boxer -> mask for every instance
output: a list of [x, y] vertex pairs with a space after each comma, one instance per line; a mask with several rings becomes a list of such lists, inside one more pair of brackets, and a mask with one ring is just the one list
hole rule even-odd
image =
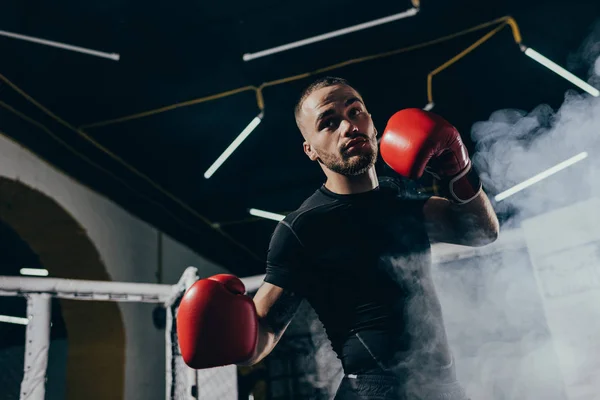
[[[481, 247], [497, 239], [499, 223], [457, 130], [440, 116], [418, 109], [401, 109], [389, 119], [378, 144], [378, 133], [361, 95], [342, 78], [328, 77], [315, 81], [302, 93], [295, 110], [296, 123], [304, 139], [303, 152], [324, 171], [326, 181], [293, 212], [277, 224], [269, 245], [264, 282], [252, 299], [246, 296], [242, 282], [233, 275], [220, 275], [196, 282], [187, 292], [180, 305], [176, 323], [184, 361], [193, 368], [208, 368], [227, 364], [252, 365], [259, 362], [271, 352], [291, 321], [302, 301], [308, 301], [317, 313], [343, 366], [344, 374], [335, 399], [427, 399], [466, 400], [466, 394], [456, 378], [453, 360], [446, 336], [441, 308], [432, 280], [430, 246], [433, 241]], [[377, 176], [374, 165], [379, 152], [386, 163], [399, 174], [410, 179], [418, 179], [426, 172], [433, 174], [441, 194], [422, 197], [409, 196], [394, 185]]]

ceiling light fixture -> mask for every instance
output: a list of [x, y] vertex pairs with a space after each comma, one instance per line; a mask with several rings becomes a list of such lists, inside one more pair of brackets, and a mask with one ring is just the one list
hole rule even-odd
[[209, 179], [226, 160], [252, 132], [261, 122], [265, 114], [261, 111], [261, 113], [251, 121], [248, 125], [217, 159], [208, 169], [204, 174], [205, 179]]
[[49, 274], [47, 269], [35, 268], [21, 268], [20, 270], [20, 274], [22, 275], [37, 276], [48, 276]]
[[588, 153], [587, 152], [583, 152], [546, 170], [503, 192], [502, 192], [495, 196], [495, 201], [500, 201], [552, 175], [588, 157]]
[[254, 53], [247, 53], [243, 55], [243, 60], [248, 61], [296, 48], [321, 41], [348, 34], [354, 32], [370, 28], [402, 19], [414, 16], [418, 13], [419, 9], [414, 7], [403, 12], [349, 27], [330, 32], [294, 42], [282, 45]]
[[258, 217], [279, 221], [283, 220], [286, 217], [283, 215], [274, 213], [257, 209], [253, 208], [250, 208], [249, 211], [250, 214]]
[[590, 94], [595, 97], [600, 97], [600, 91], [596, 88], [590, 85], [570, 72], [566, 70], [562, 67], [550, 60], [538, 52], [531, 48], [523, 45], [521, 45], [521, 50], [528, 56], [554, 72]]
[[27, 325], [29, 321], [27, 318], [15, 317], [14, 316], [0, 315], [0, 322], [12, 323], [14, 324]]
[[77, 46], [70, 45], [59, 42], [52, 41], [29, 36], [19, 34], [0, 30], [0, 35], [16, 39], [28, 41], [44, 45], [82, 53], [104, 58], [111, 59], [116, 61], [120, 61], [120, 55], [115, 53], [108, 53], [89, 49]]

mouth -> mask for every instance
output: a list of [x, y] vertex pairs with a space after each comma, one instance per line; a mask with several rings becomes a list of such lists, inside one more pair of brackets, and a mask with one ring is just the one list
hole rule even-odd
[[368, 142], [365, 138], [359, 137], [361, 138], [355, 138], [349, 141], [344, 147], [344, 151], [348, 151], [356, 149], [363, 146], [363, 145], [368, 143]]

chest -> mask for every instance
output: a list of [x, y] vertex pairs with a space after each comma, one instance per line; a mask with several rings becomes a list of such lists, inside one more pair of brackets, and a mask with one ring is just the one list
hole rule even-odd
[[347, 272], [354, 271], [359, 272], [379, 266], [387, 269], [392, 268], [419, 268], [420, 264], [427, 261], [429, 250], [429, 241], [420, 215], [386, 202], [369, 204], [349, 205], [334, 210], [321, 219], [320, 228], [313, 233], [307, 243], [318, 267], [336, 271], [342, 270]]

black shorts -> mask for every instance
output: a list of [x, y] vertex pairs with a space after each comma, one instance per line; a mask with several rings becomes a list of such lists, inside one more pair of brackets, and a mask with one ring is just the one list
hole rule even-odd
[[456, 380], [449, 382], [441, 382], [425, 386], [413, 385], [408, 385], [404, 382], [400, 383], [397, 378], [387, 375], [364, 375], [345, 375], [338, 389], [334, 400], [469, 400], [465, 392], [461, 385]]
[[[455, 366], [453, 360], [446, 366], [424, 369], [422, 365], [413, 365], [414, 369], [409, 367], [399, 368], [387, 368], [383, 362], [375, 357], [372, 350], [361, 340], [362, 347], [365, 351], [361, 351], [361, 346], [354, 344], [352, 353], [352, 362], [345, 366], [345, 373], [334, 400], [469, 400], [465, 392], [456, 377]], [[347, 366], [352, 365], [352, 373], [348, 372]]]

